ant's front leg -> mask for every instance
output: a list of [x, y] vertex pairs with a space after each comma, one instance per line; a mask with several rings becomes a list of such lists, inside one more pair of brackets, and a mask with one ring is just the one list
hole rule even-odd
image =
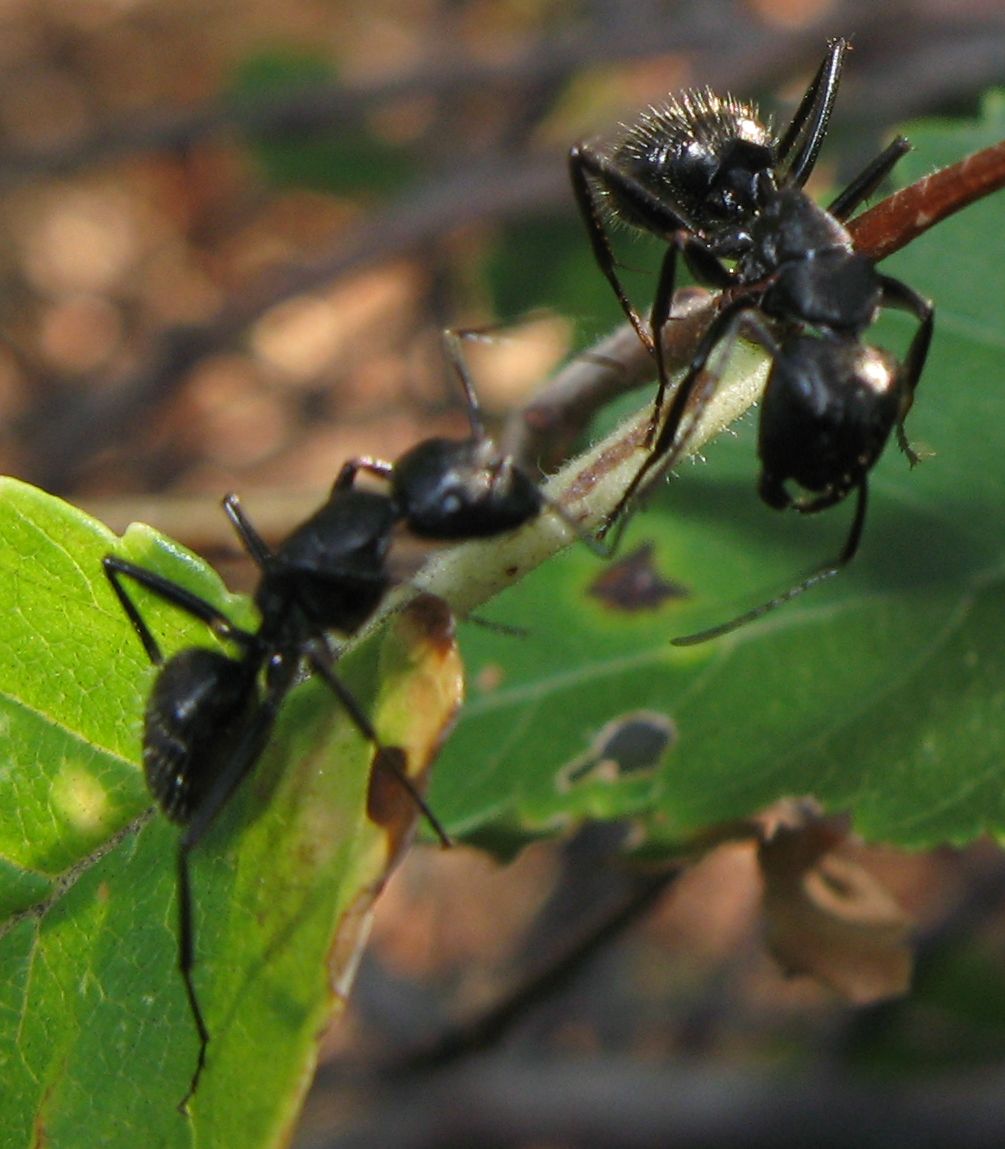
[[103, 560], [104, 571], [123, 609], [133, 626], [152, 664], [156, 666], [163, 666], [164, 660], [160, 647], [121, 580], [127, 577], [169, 604], [202, 621], [220, 638], [246, 646], [253, 641], [253, 636], [233, 624], [221, 611], [206, 600], [167, 578], [116, 556], [106, 555]]
[[655, 440], [669, 379], [664, 346], [664, 330], [670, 319], [676, 283], [676, 261], [678, 253], [682, 254], [694, 278], [705, 287], [723, 290], [735, 284], [735, 276], [709, 248], [704, 242], [688, 230], [679, 230], [670, 238], [670, 245], [663, 258], [650, 318], [654, 354], [657, 366], [658, 388], [654, 403], [650, 425], [647, 431], [645, 445], [652, 448]]
[[367, 456], [361, 456], [345, 461], [339, 471], [332, 488], [333, 493], [351, 488], [354, 484], [358, 472], [363, 471], [389, 481], [393, 478], [394, 465], [387, 461]]
[[882, 181], [888, 176], [897, 162], [912, 149], [906, 137], [898, 136], [855, 177], [847, 186], [827, 207], [827, 212], [841, 222], [846, 222], [854, 211], [873, 194]]
[[[568, 161], [571, 180], [575, 199], [586, 228], [596, 263], [611, 287], [625, 315], [643, 344], [652, 352], [653, 346], [651, 336], [638, 312], [630, 300], [617, 273], [615, 260], [598, 195], [591, 181], [596, 180], [603, 188], [634, 200], [637, 194], [648, 195], [643, 188], [617, 168], [609, 159], [593, 149], [589, 144], [581, 143], [570, 150]], [[678, 219], [673, 226], [681, 226]]]

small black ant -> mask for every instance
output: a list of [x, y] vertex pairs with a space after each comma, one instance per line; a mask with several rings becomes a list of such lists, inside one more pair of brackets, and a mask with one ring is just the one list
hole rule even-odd
[[[210, 1036], [194, 985], [195, 941], [189, 857], [264, 752], [281, 707], [305, 665], [328, 685], [360, 732], [376, 748], [375, 767], [389, 770], [408, 792], [444, 846], [450, 838], [408, 778], [403, 751], [382, 745], [373, 725], [337, 674], [327, 631], [346, 637], [356, 634], [381, 604], [392, 582], [387, 563], [394, 528], [401, 523], [421, 538], [447, 540], [493, 537], [528, 522], [550, 504], [533, 479], [493, 445], [482, 424], [476, 394], [460, 354], [458, 332], [445, 332], [444, 345], [463, 387], [471, 433], [464, 439], [433, 438], [418, 443], [393, 464], [370, 458], [351, 459], [342, 466], [326, 503], [273, 550], [264, 542], [232, 493], [222, 503], [242, 545], [261, 572], [254, 598], [261, 620], [257, 631], [243, 630], [205, 599], [161, 575], [113, 555], [104, 557], [104, 571], [157, 673], [146, 707], [143, 740], [143, 764], [148, 787], [165, 816], [182, 827], [177, 857], [179, 932], [178, 964], [199, 1039], [199, 1052], [189, 1088], [179, 1107], [185, 1111], [203, 1073]], [[206, 624], [235, 654], [202, 647], [188, 647], [166, 659], [125, 585], [126, 579]], [[361, 469], [388, 481], [388, 492], [359, 489], [353, 484]]]
[[[687, 644], [718, 636], [775, 608], [847, 565], [857, 552], [866, 516], [868, 474], [893, 431], [912, 465], [917, 461], [902, 429], [928, 354], [934, 323], [933, 306], [909, 286], [876, 270], [875, 261], [855, 249], [844, 223], [875, 190], [911, 145], [899, 136], [861, 171], [825, 210], [803, 191], [826, 134], [849, 42], [835, 38], [785, 132], [776, 136], [754, 105], [708, 91], [689, 91], [644, 114], [609, 154], [585, 143], [572, 148], [569, 159], [574, 192], [598, 263], [641, 340], [654, 352], [659, 383], [646, 440], [649, 453], [611, 515], [609, 525], [621, 519], [648, 474], [674, 466], [717, 386], [725, 361], [742, 332], [766, 349], [772, 360], [759, 421], [760, 495], [771, 507], [813, 513], [834, 505], [857, 489], [859, 502], [841, 554], [783, 594], [722, 625], [675, 641]], [[701, 284], [723, 291], [717, 311], [660, 423], [667, 380], [662, 333], [670, 318], [678, 254]], [[647, 329], [619, 281], [608, 233], [609, 221], [619, 220], [668, 242]], [[919, 321], [903, 363], [861, 340], [884, 306], [908, 311]], [[784, 486], [790, 479], [810, 494], [797, 499]]]

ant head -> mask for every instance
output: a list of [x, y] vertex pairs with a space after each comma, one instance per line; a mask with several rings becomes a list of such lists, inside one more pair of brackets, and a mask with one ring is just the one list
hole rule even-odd
[[465, 539], [490, 537], [515, 528], [535, 517], [541, 510], [542, 498], [536, 483], [509, 459], [500, 457], [490, 441], [483, 439], [453, 440], [433, 437], [418, 444], [399, 459], [394, 468], [391, 496], [411, 531], [421, 537], [433, 539]]
[[[775, 142], [771, 127], [762, 122], [756, 106], [708, 91], [686, 91], [663, 106], [649, 109], [627, 133], [613, 158], [641, 184], [667, 204], [697, 233], [718, 232], [724, 225], [740, 221], [757, 210], [767, 189], [774, 186], [774, 169], [777, 162]], [[633, 218], [632, 209], [619, 202], [613, 205], [617, 213], [628, 222], [650, 227], [652, 222]]]
[[762, 496], [775, 507], [791, 504], [780, 485], [788, 478], [819, 497], [797, 506], [804, 510], [822, 509], [840, 500], [859, 484], [877, 460], [903, 411], [905, 396], [904, 374], [895, 358], [885, 351], [850, 338], [835, 339], [800, 336], [790, 339], [776, 355], [763, 400], [759, 438], [759, 454], [764, 470], [761, 486]]

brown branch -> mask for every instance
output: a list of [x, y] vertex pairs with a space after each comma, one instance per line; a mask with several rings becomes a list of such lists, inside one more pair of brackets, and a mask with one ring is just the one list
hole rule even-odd
[[1005, 140], [935, 172], [900, 190], [848, 223], [856, 248], [879, 262], [916, 239], [938, 223], [975, 202], [1005, 187]]
[[312, 1137], [311, 1146], [338, 1149], [451, 1149], [472, 1144], [504, 1149], [532, 1144], [574, 1145], [578, 1149], [695, 1149], [699, 1146], [729, 1146], [733, 1149], [838, 1149], [900, 1145], [984, 1149], [1001, 1144], [1005, 1134], [1005, 1099], [1001, 1070], [983, 1068], [936, 1073], [925, 1080], [871, 1080], [819, 1066], [779, 1067], [776, 1072], [730, 1068], [715, 1063], [645, 1062], [631, 1054], [517, 1057], [512, 1053], [474, 1060], [457, 1071], [424, 1077], [413, 1083], [340, 1096], [337, 1135]]

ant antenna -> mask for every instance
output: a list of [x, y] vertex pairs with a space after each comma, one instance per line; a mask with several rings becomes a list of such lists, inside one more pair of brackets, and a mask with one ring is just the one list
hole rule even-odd
[[461, 340], [476, 338], [479, 333], [469, 329], [445, 328], [442, 332], [442, 342], [444, 353], [452, 367], [462, 387], [465, 397], [467, 414], [473, 437], [479, 441], [484, 441], [488, 437], [474, 383], [461, 346]]

